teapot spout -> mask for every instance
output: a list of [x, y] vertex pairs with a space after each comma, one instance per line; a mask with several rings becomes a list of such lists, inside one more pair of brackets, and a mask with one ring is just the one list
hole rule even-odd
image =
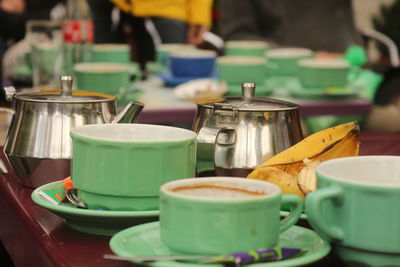
[[135, 101], [131, 101], [113, 120], [112, 123], [131, 123], [136, 122], [137, 118], [144, 106], [144, 104], [140, 102]]

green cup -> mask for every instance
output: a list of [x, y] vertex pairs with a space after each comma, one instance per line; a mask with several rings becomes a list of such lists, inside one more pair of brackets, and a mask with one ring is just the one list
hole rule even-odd
[[234, 41], [227, 41], [225, 47], [225, 55], [228, 56], [258, 56], [263, 57], [269, 46], [266, 42], [262, 41], [240, 40], [236, 40]]
[[303, 59], [298, 62], [299, 81], [304, 89], [309, 89], [322, 90], [327, 88], [336, 87], [340, 88], [347, 86], [348, 82], [348, 77], [350, 66], [348, 62], [344, 60], [340, 59]]
[[265, 54], [268, 60], [268, 65], [270, 72], [271, 76], [297, 76], [298, 72], [298, 66], [297, 64], [299, 60], [307, 58], [312, 58], [313, 54], [312, 50], [307, 49], [303, 48], [278, 48], [274, 49], [268, 50]]
[[196, 133], [186, 129], [164, 126], [140, 124], [92, 124], [72, 128], [71, 133], [73, 146], [72, 165], [71, 171], [73, 183], [78, 189], [78, 197], [91, 209], [120, 210], [159, 210], [159, 189], [162, 184], [170, 181], [194, 176], [196, 161]]
[[330, 160], [317, 165], [316, 172], [318, 181], [317, 190], [309, 194], [306, 198], [306, 212], [310, 223], [322, 236], [340, 246], [370, 251], [389, 253], [400, 253], [400, 156], [358, 156]]
[[[279, 187], [271, 183], [256, 180], [233, 177], [210, 177], [206, 178], [199, 178], [185, 179], [164, 184], [160, 190], [160, 234], [162, 242], [172, 250], [180, 253], [203, 254], [212, 254], [229, 253], [254, 249], [274, 247], [278, 243], [279, 234], [297, 222], [303, 207], [302, 201], [299, 197], [292, 195], [282, 195]], [[280, 208], [283, 203], [292, 206], [290, 214], [280, 222]]]
[[181, 44], [177, 43], [175, 44], [160, 44], [156, 46], [156, 60], [158, 64], [166, 68], [168, 68], [170, 64], [170, 62], [169, 58], [171, 53], [176, 52], [188, 51], [193, 50], [197, 50], [197, 49], [194, 45], [186, 44]]
[[78, 89], [83, 90], [99, 92], [114, 95], [121, 95], [125, 92], [133, 87], [134, 83], [139, 78], [139, 71], [137, 66], [131, 64], [111, 63], [94, 63], [79, 63], [74, 66], [74, 71], [76, 79], [76, 85]]
[[92, 46], [92, 61], [95, 62], [106, 62], [123, 63], [127, 63], [131, 62], [130, 57], [130, 46], [126, 44], [96, 44]]
[[267, 60], [263, 57], [257, 57], [235, 56], [223, 56], [218, 58], [217, 59], [217, 67], [218, 77], [220, 81], [224, 82], [229, 85], [240, 85], [246, 81], [253, 82], [257, 84], [263, 84], [267, 76]]

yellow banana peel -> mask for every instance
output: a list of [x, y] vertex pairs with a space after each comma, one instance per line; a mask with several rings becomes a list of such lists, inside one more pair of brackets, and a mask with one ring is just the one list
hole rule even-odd
[[354, 131], [359, 132], [359, 127], [357, 122], [350, 122], [343, 124], [325, 129], [315, 133], [303, 139], [303, 140], [287, 149], [279, 153], [263, 163], [260, 167], [267, 166], [271, 166], [281, 164], [288, 164], [301, 161], [306, 158], [311, 158], [319, 154], [342, 139], [350, 133]]
[[331, 159], [352, 156], [357, 156], [359, 153], [359, 145], [358, 138], [360, 130], [357, 122], [351, 122], [323, 130], [307, 137], [302, 141], [274, 156], [256, 168], [253, 172], [248, 175], [248, 178], [267, 181], [279, 185], [284, 194], [296, 194], [303, 198], [307, 194], [315, 190], [317, 182], [315, 171], [316, 166], [321, 162]]

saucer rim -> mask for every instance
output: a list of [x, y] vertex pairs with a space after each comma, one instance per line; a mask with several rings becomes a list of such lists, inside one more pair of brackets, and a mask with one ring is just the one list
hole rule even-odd
[[[314, 231], [310, 229], [300, 226], [294, 225], [290, 228], [294, 227], [300, 229], [304, 232], [312, 232], [322, 243], [321, 249], [313, 254], [309, 255], [306, 254], [280, 261], [273, 262], [255, 263], [246, 266], [253, 267], [284, 267], [297, 266], [311, 263], [323, 258], [328, 255], [331, 250], [331, 244], [327, 241], [323, 239]], [[112, 251], [117, 255], [124, 256], [132, 256], [130, 252], [124, 251], [120, 253], [122, 251], [115, 251], [119, 249], [121, 243], [120, 241], [127, 238], [123, 237], [133, 231], [135, 232], [142, 231], [153, 228], [156, 228], [156, 231], [159, 231], [159, 225], [160, 221], [155, 221], [134, 226], [130, 227], [118, 232], [112, 236], [109, 242], [109, 246]], [[177, 261], [156, 261], [148, 265], [150, 266], [167, 267], [177, 266]], [[180, 266], [197, 267], [216, 266], [224, 266], [221, 264], [214, 264], [186, 263], [180, 263], [179, 267]], [[305, 261], [305, 256], [307, 258]]]
[[39, 196], [39, 192], [45, 188], [59, 182], [60, 181], [54, 181], [41, 186], [37, 188], [32, 192], [31, 197], [34, 203], [50, 211], [58, 213], [73, 215], [87, 216], [98, 217], [107, 217], [122, 218], [145, 217], [154, 217], [159, 216], [159, 210], [143, 211], [105, 211], [99, 210], [81, 209], [76, 207], [64, 206], [62, 203], [58, 205], [54, 205], [44, 200]]

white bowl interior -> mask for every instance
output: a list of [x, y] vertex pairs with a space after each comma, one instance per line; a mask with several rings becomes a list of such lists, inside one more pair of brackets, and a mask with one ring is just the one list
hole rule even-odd
[[277, 49], [272, 49], [266, 52], [266, 56], [269, 58], [294, 58], [310, 56], [313, 54], [312, 50], [303, 48], [275, 48]]
[[[195, 199], [227, 200], [232, 200], [251, 199], [263, 197], [270, 197], [281, 192], [280, 188], [274, 184], [256, 180], [233, 177], [203, 177], [201, 178], [194, 178], [178, 180], [167, 183], [162, 186], [161, 189], [164, 193], [181, 197]], [[173, 190], [180, 189], [177, 191]]]
[[360, 156], [356, 157], [351, 157], [335, 159], [323, 162], [317, 166], [316, 172], [326, 177], [337, 180], [345, 181], [353, 183], [378, 186], [391, 186], [400, 187], [400, 156]]
[[322, 68], [322, 69], [326, 68], [333, 69], [344, 69], [349, 68], [350, 64], [346, 61], [341, 59], [303, 59], [298, 62], [298, 66], [309, 68]]
[[258, 64], [256, 65], [262, 64], [266, 64], [267, 62], [267, 60], [263, 57], [242, 56], [223, 56], [216, 59], [219, 64], [236, 65], [241, 65]]
[[87, 72], [106, 73], [110, 73], [121, 72], [126, 71], [132, 67], [130, 66], [125, 64], [113, 63], [79, 63], [74, 66], [74, 70], [78, 72]]
[[71, 129], [71, 132], [77, 135], [100, 140], [120, 142], [163, 142], [180, 141], [194, 138], [198, 135], [195, 132], [181, 128], [175, 127], [156, 125], [142, 124], [138, 124], [95, 124], [79, 126]]

